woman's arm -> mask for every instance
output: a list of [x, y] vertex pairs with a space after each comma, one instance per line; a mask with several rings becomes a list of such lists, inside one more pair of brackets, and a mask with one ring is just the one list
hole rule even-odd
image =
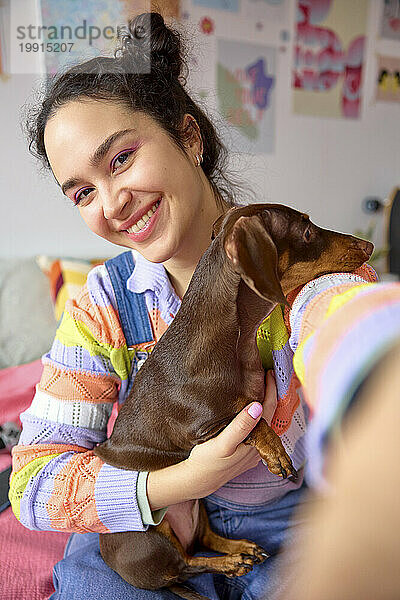
[[136, 530], [146, 530], [136, 499], [136, 484], [139, 473], [117, 469], [106, 464], [93, 454], [93, 447], [106, 439], [107, 424], [114, 402], [125, 394], [132, 355], [128, 352], [119, 321], [112, 289], [105, 267], [97, 267], [89, 274], [87, 283], [76, 300], [67, 302], [63, 317], [50, 352], [43, 357], [44, 369], [30, 408], [21, 415], [23, 430], [18, 447], [13, 448], [13, 472], [10, 484], [10, 498], [13, 510], [19, 520], [30, 529], [52, 529], [77, 532], [98, 532]]

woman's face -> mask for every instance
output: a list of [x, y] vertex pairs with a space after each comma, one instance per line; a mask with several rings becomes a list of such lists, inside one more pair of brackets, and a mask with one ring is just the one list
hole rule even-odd
[[53, 173], [63, 191], [77, 208], [85, 222], [94, 233], [115, 244], [134, 249], [153, 262], [163, 262], [179, 254], [187, 244], [193, 243], [193, 236], [202, 220], [200, 216], [213, 207], [217, 211], [213, 194], [202, 169], [196, 166], [195, 155], [201, 153], [201, 139], [195, 133], [184, 154], [171, 140], [166, 133], [152, 118], [112, 102], [87, 100], [73, 101], [61, 107], [47, 123], [44, 136], [46, 150]]

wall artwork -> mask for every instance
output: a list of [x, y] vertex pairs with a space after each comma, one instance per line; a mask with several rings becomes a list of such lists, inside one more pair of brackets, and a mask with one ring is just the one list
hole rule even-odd
[[400, 41], [400, 0], [382, 0], [383, 4], [383, 8], [380, 33], [383, 39], [388, 39], [393, 40]]
[[218, 109], [224, 121], [226, 133], [222, 135], [227, 146], [234, 152], [239, 152], [259, 154], [274, 152], [275, 124], [275, 91], [276, 69], [276, 48], [260, 45], [256, 45], [223, 39], [219, 39], [217, 43], [217, 95]]
[[400, 103], [400, 58], [396, 57], [378, 56], [378, 72], [377, 77], [376, 100], [378, 101], [393, 102]]
[[364, 63], [368, 0], [354, 0], [350, 3], [346, 0], [297, 0], [296, 33], [294, 48], [294, 61], [292, 82], [293, 92], [293, 109], [296, 114], [324, 117], [359, 118], [361, 111], [363, 63]]
[[9, 79], [10, 70], [9, 59], [9, 42], [10, 44], [9, 35], [10, 11], [10, 5], [9, 0], [0, 0], [0, 78], [3, 82]]
[[246, 4], [243, 8], [243, 12], [246, 16], [268, 21], [277, 24], [284, 24], [287, 18], [288, 6], [288, 0], [247, 0]]
[[233, 12], [238, 12], [239, 8], [239, 0], [192, 0], [193, 5], [217, 10]]

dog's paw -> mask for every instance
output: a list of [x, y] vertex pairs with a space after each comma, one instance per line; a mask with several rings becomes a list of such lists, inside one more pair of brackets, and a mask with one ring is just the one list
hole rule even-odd
[[284, 479], [289, 477], [290, 481], [296, 481], [298, 478], [298, 474], [292, 463], [290, 457], [284, 452], [273, 456], [269, 456], [268, 459], [262, 458], [263, 464], [268, 468], [270, 472], [279, 476]]
[[226, 557], [226, 564], [223, 572], [227, 577], [231, 577], [242, 576], [246, 574], [251, 571], [255, 562], [254, 557], [255, 556], [243, 553], [238, 553]]
[[237, 551], [242, 554], [252, 557], [254, 564], [258, 564], [266, 560], [270, 556], [264, 549], [253, 542], [244, 539], [242, 540], [237, 540]]

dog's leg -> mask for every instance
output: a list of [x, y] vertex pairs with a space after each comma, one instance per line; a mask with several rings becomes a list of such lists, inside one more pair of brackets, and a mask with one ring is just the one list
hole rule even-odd
[[229, 577], [242, 576], [251, 570], [255, 561], [254, 554], [250, 555], [246, 553], [236, 551], [235, 553], [227, 556], [209, 557], [195, 557], [188, 555], [175, 535], [167, 520], [165, 518], [162, 523], [157, 526], [158, 531], [163, 533], [175, 547], [181, 556], [186, 565], [181, 572], [179, 577], [175, 581], [183, 582], [188, 578], [207, 572], [212, 573], [224, 574]]
[[202, 545], [208, 549], [227, 554], [243, 554], [253, 557], [255, 564], [263, 562], [263, 561], [270, 556], [259, 546], [253, 542], [244, 539], [234, 540], [225, 538], [213, 532], [210, 526], [208, 516], [205, 508], [200, 500], [200, 510], [199, 519], [200, 523], [199, 532], [199, 540]]
[[279, 437], [272, 428], [268, 426], [265, 420], [262, 418], [244, 442], [255, 447], [259, 453], [261, 457], [266, 463], [270, 472], [274, 474], [279, 475], [286, 478], [290, 473], [296, 480], [298, 476], [297, 472], [293, 466], [290, 458], [286, 452]]

